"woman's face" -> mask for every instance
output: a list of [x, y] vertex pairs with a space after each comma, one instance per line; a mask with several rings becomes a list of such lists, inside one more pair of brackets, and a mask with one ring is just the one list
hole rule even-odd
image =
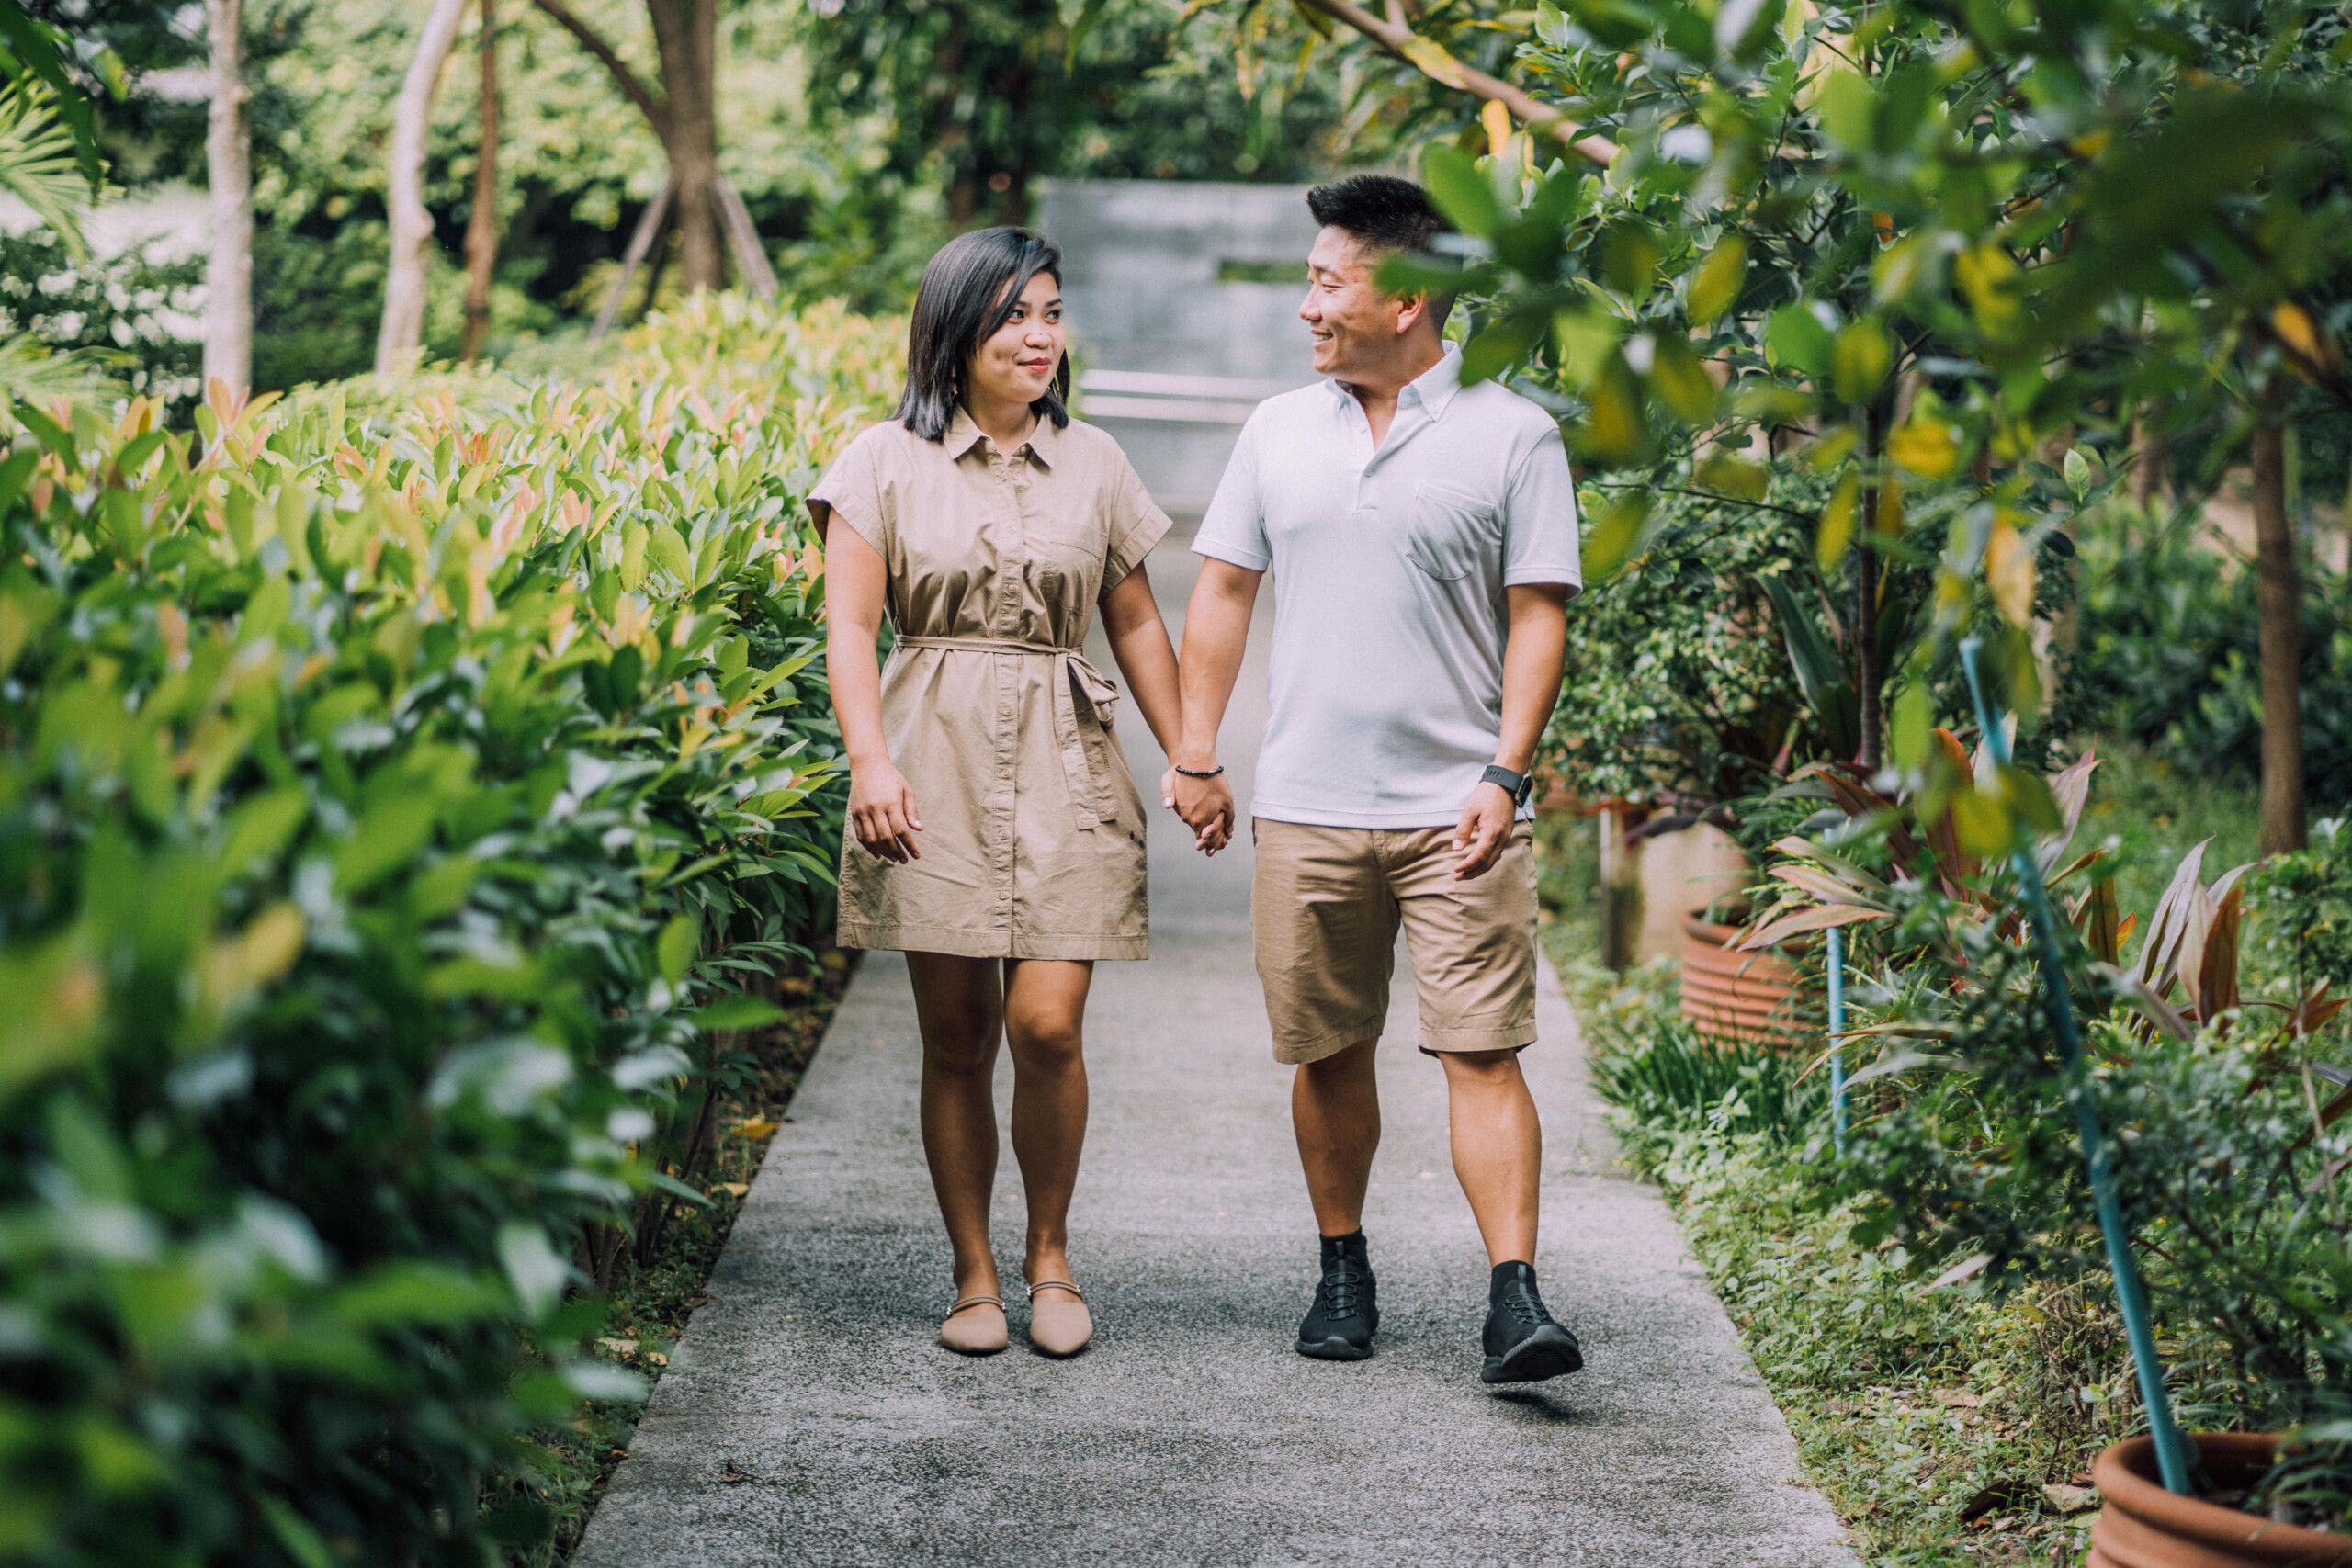
[[1035, 402], [1049, 389], [1067, 346], [1058, 284], [1049, 273], [1041, 271], [1030, 276], [1007, 321], [981, 344], [967, 368], [967, 384], [976, 400], [1024, 405]]

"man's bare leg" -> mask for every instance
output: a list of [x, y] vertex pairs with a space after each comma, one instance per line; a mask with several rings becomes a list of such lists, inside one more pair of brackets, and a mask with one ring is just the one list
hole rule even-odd
[[1297, 1066], [1294, 1081], [1293, 1111], [1296, 1143], [1319, 1233], [1328, 1237], [1351, 1235], [1360, 1229], [1371, 1168], [1380, 1140], [1381, 1125], [1375, 1066], [1376, 1039], [1363, 1041], [1317, 1061]]
[[1538, 1113], [1514, 1050], [1441, 1054], [1448, 1082], [1450, 1131], [1453, 1168], [1478, 1224], [1492, 1266], [1510, 1261], [1533, 1262], [1537, 1238], [1542, 1136]]

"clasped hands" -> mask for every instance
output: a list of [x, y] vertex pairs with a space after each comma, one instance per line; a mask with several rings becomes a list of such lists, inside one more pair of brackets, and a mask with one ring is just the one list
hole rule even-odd
[[[1453, 835], [1452, 847], [1461, 857], [1453, 873], [1453, 881], [1468, 881], [1492, 869], [1510, 838], [1516, 817], [1516, 802], [1509, 792], [1493, 783], [1482, 782], [1476, 786]], [[1230, 841], [1236, 817], [1235, 795], [1221, 771], [1204, 778], [1170, 768], [1162, 777], [1162, 802], [1196, 832], [1196, 848], [1212, 856]]]

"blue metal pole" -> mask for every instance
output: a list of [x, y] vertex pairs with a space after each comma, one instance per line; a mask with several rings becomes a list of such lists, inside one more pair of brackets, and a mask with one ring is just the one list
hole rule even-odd
[[[2170, 1492], [2186, 1495], [2194, 1490], [2188, 1450], [2175, 1421], [2155, 1346], [2144, 1285], [2132, 1253], [2100, 1122], [2085, 1082], [2078, 1083], [2074, 1107], [2117, 1295], [2150, 1426], [2164, 1485]], [[2080, 1032], [2065, 980], [2052, 906], [2031, 848], [2019, 837], [2011, 863], [2027, 898], [2052, 1030], [2065, 1071], [2084, 1080]], [[1985, 743], [1997, 764], [2009, 765], [2007, 739], [1986, 698], [1978, 663], [1981, 640], [1973, 636], [1960, 642], [1960, 654]]]
[[1833, 1039], [1829, 1058], [1829, 1077], [1835, 1145], [1839, 1157], [1845, 1155], [1848, 1126], [1842, 1043], [1837, 1039], [1845, 1030], [1844, 970], [1841, 930], [1833, 927], [1826, 931], [1827, 949], [1828, 1026]]

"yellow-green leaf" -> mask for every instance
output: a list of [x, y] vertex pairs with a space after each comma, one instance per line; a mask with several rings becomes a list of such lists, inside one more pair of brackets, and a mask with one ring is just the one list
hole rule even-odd
[[1695, 324], [1711, 324], [1736, 302], [1744, 279], [1747, 262], [1747, 248], [1744, 237], [1727, 234], [1702, 263], [1690, 286], [1687, 311]]
[[2024, 627], [2030, 623], [2036, 572], [2032, 553], [2015, 526], [2005, 518], [1995, 521], [1985, 549], [1986, 580], [1999, 611], [2014, 625]]
[[1865, 319], [1850, 322], [1837, 337], [1833, 357], [1833, 382], [1838, 397], [1850, 403], [1863, 403], [1875, 395], [1883, 383], [1892, 366], [1893, 345], [1885, 329], [1874, 320]]
[[1889, 438], [1886, 454], [1904, 468], [1925, 479], [1939, 479], [1948, 477], [1956, 466], [1959, 451], [1956, 428], [1939, 420], [1916, 415]]
[[1753, 502], [1764, 501], [1769, 490], [1770, 475], [1764, 465], [1719, 449], [1705, 456], [1698, 466], [1697, 477], [1707, 489]]
[[1648, 382], [1653, 392], [1685, 423], [1697, 426], [1712, 423], [1717, 408], [1718, 388], [1688, 342], [1679, 336], [1665, 334], [1655, 338]]
[[1816, 562], [1825, 576], [1836, 571], [1843, 560], [1854, 536], [1859, 512], [1860, 481], [1858, 472], [1849, 468], [1840, 480], [1821, 513], [1815, 542]]
[[1405, 57], [1430, 77], [1450, 87], [1460, 90], [1467, 86], [1461, 63], [1435, 40], [1415, 34], [1399, 50]]

